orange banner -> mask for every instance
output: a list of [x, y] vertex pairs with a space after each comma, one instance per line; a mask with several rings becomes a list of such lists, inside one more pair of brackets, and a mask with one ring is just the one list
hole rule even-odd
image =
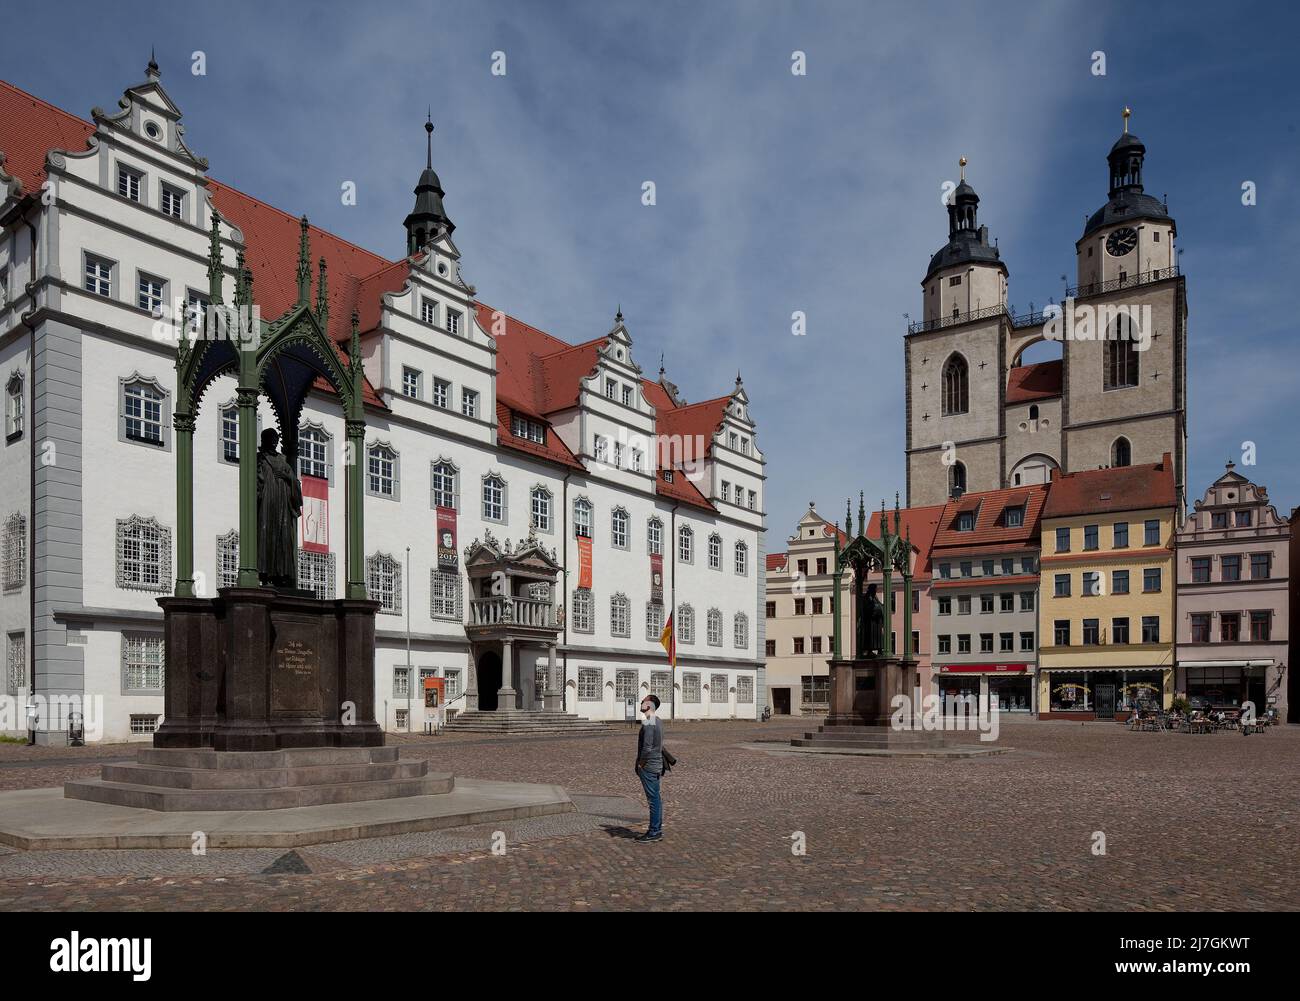
[[580, 568], [579, 575], [579, 588], [592, 589], [592, 539], [583, 537], [577, 539], [578, 544]]

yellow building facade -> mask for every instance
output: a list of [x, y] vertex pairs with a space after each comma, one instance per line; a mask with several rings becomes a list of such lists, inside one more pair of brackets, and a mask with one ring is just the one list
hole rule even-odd
[[[1174, 693], [1175, 587], [1173, 546], [1178, 517], [1177, 503], [1156, 507], [1126, 507], [1129, 503], [1162, 499], [1162, 482], [1143, 489], [1139, 469], [1151, 470], [1151, 479], [1165, 480], [1168, 472], [1156, 466], [1093, 471], [1056, 477], [1042, 522], [1040, 602], [1039, 696], [1040, 718], [1122, 719], [1138, 708], [1169, 708]], [[1127, 484], [1108, 483], [1109, 473]]]

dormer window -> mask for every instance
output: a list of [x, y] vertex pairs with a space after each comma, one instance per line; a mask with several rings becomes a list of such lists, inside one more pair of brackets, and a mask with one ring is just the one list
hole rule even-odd
[[963, 532], [973, 531], [975, 527], [975, 516], [974, 512], [969, 511], [967, 512], [962, 512], [958, 515], [957, 530]]
[[1024, 508], [1020, 506], [1006, 508], [1004, 514], [1004, 523], [1005, 527], [1018, 527], [1023, 525], [1024, 512]]
[[673, 483], [673, 470], [669, 469], [663, 469], [663, 478], [666, 483]]
[[541, 444], [545, 444], [545, 427], [540, 423], [517, 415], [512, 415], [511, 432], [515, 437]]

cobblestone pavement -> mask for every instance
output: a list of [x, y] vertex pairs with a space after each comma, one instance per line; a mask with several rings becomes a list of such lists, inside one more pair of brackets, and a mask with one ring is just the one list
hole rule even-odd
[[[562, 784], [573, 794], [580, 813], [502, 824], [506, 853], [492, 853], [492, 826], [279, 851], [227, 851], [196, 859], [185, 852], [0, 852], [0, 909], [15, 910], [105, 909], [230, 910], [684, 909], [1077, 910], [1300, 909], [1300, 727], [1278, 727], [1263, 735], [1130, 733], [1116, 724], [1004, 720], [1000, 740], [1011, 753], [976, 759], [896, 759], [783, 754], [780, 743], [809, 724], [779, 719], [766, 723], [667, 723], [667, 743], [682, 762], [665, 780], [665, 841], [641, 846], [630, 840], [644, 828], [644, 804], [632, 766], [636, 734], [619, 726], [608, 735], [544, 738], [461, 736], [398, 739], [404, 756], [426, 756], [459, 776]], [[98, 762], [131, 757], [134, 747], [119, 745], [58, 749], [0, 745], [0, 789], [48, 786], [97, 773]], [[807, 854], [793, 854], [793, 832], [803, 832]], [[1105, 836], [1105, 855], [1093, 854], [1098, 832]]]

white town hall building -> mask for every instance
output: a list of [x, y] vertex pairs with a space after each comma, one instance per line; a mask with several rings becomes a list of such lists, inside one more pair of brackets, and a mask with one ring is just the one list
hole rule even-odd
[[[0, 446], [0, 527], [3, 531], [0, 631], [6, 655], [4, 732], [26, 731], [26, 706], [38, 706], [37, 741], [64, 742], [71, 711], [82, 711], [89, 739], [148, 739], [164, 712], [162, 615], [155, 598], [173, 591], [176, 471], [170, 408], [176, 389], [175, 341], [164, 336], [172, 303], [207, 303], [211, 214], [217, 214], [223, 298], [232, 302], [241, 253], [263, 318], [279, 316], [298, 298], [300, 236], [328, 274], [328, 332], [343, 353], [357, 313], [366, 380], [365, 551], [370, 596], [378, 601], [375, 716], [390, 732], [424, 728], [424, 678], [443, 678], [448, 709], [493, 708], [504, 662], [518, 670], [519, 708], [541, 708], [545, 691], [566, 712], [593, 719], [623, 719], [625, 700], [653, 691], [677, 718], [753, 718], [763, 700], [764, 465], [741, 379], [727, 395], [687, 406], [669, 381], [642, 378], [621, 312], [608, 332], [572, 345], [497, 311], [467, 285], [431, 162], [420, 176], [402, 260], [379, 257], [208, 177], [151, 62], [144, 83], [127, 89], [116, 112], [95, 108], [88, 123], [0, 80], [0, 375], [5, 391], [5, 437]], [[299, 584], [326, 598], [342, 597], [346, 440], [342, 406], [319, 379], [299, 427], [299, 468], [311, 516], [300, 529]], [[194, 449], [195, 589], [209, 596], [232, 582], [238, 563], [238, 444], [233, 421], [235, 378], [218, 376], [199, 410]], [[531, 535], [552, 563], [556, 584], [531, 583], [505, 619], [528, 613], [541, 628], [493, 653], [474, 641], [474, 626], [496, 622], [493, 602], [467, 578], [467, 552], [478, 541], [507, 563]], [[673, 603], [678, 655], [675, 679], [659, 637]], [[260, 422], [275, 427], [276, 416], [263, 400]]]

